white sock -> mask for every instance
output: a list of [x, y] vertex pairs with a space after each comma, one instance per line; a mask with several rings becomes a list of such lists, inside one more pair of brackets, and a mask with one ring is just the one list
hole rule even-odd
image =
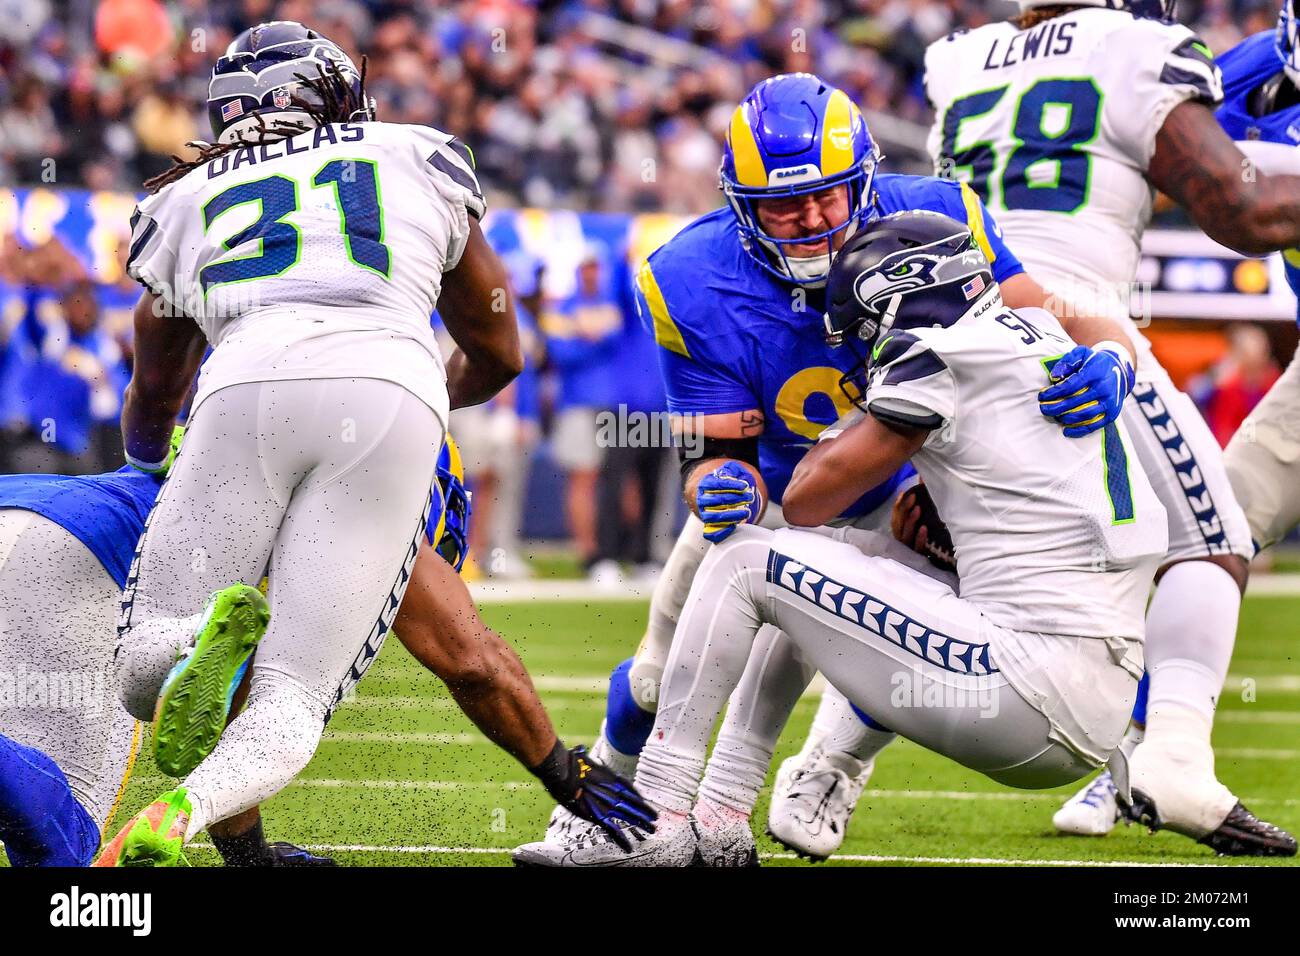
[[712, 548], [700, 568], [682, 614], [666, 666], [655, 724], [640, 758], [635, 783], [642, 795], [656, 806], [685, 813], [693, 806], [704, 768], [709, 741], [726, 700], [739, 683], [760, 626], [771, 532], [749, 526], [739, 529], [727, 541]]
[[[1163, 705], [1173, 703], [1195, 710], [1211, 722], [1227, 675], [1235, 639], [1241, 599], [1237, 584], [1226, 570], [1208, 561], [1193, 560], [1176, 564], [1167, 571], [1157, 587], [1147, 612], [1145, 654], [1150, 681], [1148, 715]], [[1149, 732], [1154, 722], [1148, 717]]]
[[844, 753], [864, 764], [870, 761], [891, 742], [897, 738], [897, 734], [869, 726], [854, 712], [844, 695], [828, 683], [823, 695], [811, 730], [800, 756], [806, 756], [813, 747], [820, 746], [823, 750]]
[[315, 699], [296, 681], [274, 672], [255, 671], [246, 708], [224, 731], [215, 749], [195, 768], [183, 784], [189, 792], [193, 811], [187, 834], [194, 835], [209, 824], [224, 819], [266, 801], [285, 787], [306, 767], [314, 753], [324, 728], [325, 706]]
[[699, 790], [700, 799], [708, 799], [733, 811], [749, 816], [763, 786], [776, 744], [786, 721], [815, 673], [799, 656], [794, 642], [774, 627], [765, 625], [759, 630], [740, 682], [728, 701], [726, 714]]
[[617, 750], [608, 740], [605, 735], [605, 722], [602, 721], [600, 732], [590, 748], [590, 753], [592, 758], [627, 780], [632, 780], [635, 776], [639, 759], [637, 755], [627, 755]]

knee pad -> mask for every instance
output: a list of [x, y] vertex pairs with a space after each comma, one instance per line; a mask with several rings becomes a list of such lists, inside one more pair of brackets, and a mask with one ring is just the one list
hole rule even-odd
[[[607, 702], [605, 736], [614, 749], [627, 756], [639, 755], [653, 727], [655, 716], [654, 709], [647, 709], [640, 704], [629, 676], [635, 659], [628, 659], [619, 664], [611, 674]], [[654, 685], [655, 702], [657, 702], [658, 680]]]

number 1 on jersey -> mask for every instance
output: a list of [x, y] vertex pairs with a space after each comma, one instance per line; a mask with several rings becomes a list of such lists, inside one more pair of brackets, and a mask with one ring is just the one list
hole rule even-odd
[[[1112, 510], [1112, 526], [1133, 523], [1135, 519], [1128, 455], [1116, 423], [1111, 422], [1102, 428], [1104, 481]], [[1064, 354], [1041, 359], [1041, 363], [1048, 376], [1049, 382], [1055, 383], [1050, 370]]]
[[350, 259], [359, 265], [371, 269], [387, 278], [390, 270], [390, 253], [383, 241], [384, 230], [383, 215], [376, 164], [369, 160], [348, 160], [336, 159], [325, 164], [314, 176], [312, 182], [313, 187], [333, 185], [340, 212], [340, 230], [345, 236]]

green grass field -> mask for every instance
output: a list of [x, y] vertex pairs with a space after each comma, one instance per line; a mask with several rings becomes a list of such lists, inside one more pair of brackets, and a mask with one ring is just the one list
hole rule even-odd
[[[458, 711], [443, 686], [414, 661], [397, 642], [390, 641], [353, 700], [338, 711], [314, 760], [299, 780], [264, 807], [267, 836], [322, 848], [344, 865], [509, 865], [509, 848], [540, 837], [551, 806], [546, 795], [521, 767], [486, 741]], [[1123, 826], [1104, 839], [1067, 838], [1053, 835], [1049, 816], [1071, 790], [1023, 794], [1003, 787], [905, 741], [891, 747], [882, 757], [849, 831], [841, 858], [826, 865], [1051, 862], [1215, 863], [1213, 853], [1179, 836]], [[1215, 734], [1219, 776], [1260, 815], [1295, 832], [1300, 825], [1300, 598], [1255, 597], [1244, 606], [1238, 645]], [[612, 666], [631, 652], [642, 634], [646, 606], [640, 601], [486, 604], [482, 615], [519, 648], [564, 739], [589, 743], [603, 714], [605, 681]], [[145, 746], [116, 823], [172, 784], [158, 773]], [[782, 740], [777, 760], [799, 748], [817, 701], [805, 696]], [[764, 836], [758, 841], [766, 864], [802, 865]], [[198, 846], [188, 853], [196, 866], [219, 863], [215, 851]], [[765, 801], [754, 820], [766, 821]]]

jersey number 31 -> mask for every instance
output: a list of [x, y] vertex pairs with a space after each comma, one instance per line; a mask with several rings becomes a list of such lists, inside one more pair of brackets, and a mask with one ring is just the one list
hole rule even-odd
[[[219, 260], [200, 269], [199, 277], [205, 296], [212, 286], [281, 275], [298, 262], [301, 254], [301, 234], [299, 228], [285, 218], [299, 209], [298, 181], [279, 174], [229, 187], [203, 205], [204, 233], [220, 215], [235, 207], [255, 202], [260, 204], [260, 215], [254, 223], [226, 239], [222, 245], [227, 251], [256, 239], [259, 243], [257, 254]], [[378, 177], [374, 161], [336, 158], [322, 166], [311, 179], [311, 188], [333, 187], [340, 214], [339, 228], [345, 239], [351, 262], [389, 278], [391, 262], [390, 249], [383, 243], [384, 229]]]

